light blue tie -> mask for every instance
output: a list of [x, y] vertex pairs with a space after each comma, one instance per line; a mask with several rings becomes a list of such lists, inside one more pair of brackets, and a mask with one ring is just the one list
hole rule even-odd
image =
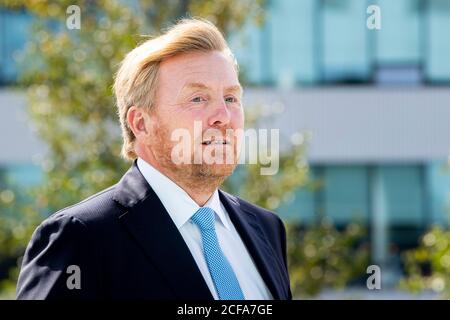
[[230, 264], [223, 253], [220, 247], [215, 229], [215, 213], [213, 209], [206, 207], [202, 207], [192, 216], [192, 220], [200, 228], [203, 246], [203, 250], [208, 267], [220, 300], [243, 300], [245, 299], [235, 274]]

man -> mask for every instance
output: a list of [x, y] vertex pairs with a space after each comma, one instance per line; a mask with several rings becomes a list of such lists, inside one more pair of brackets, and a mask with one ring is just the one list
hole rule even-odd
[[[132, 166], [117, 184], [75, 205], [57, 212], [44, 221], [35, 231], [24, 256], [17, 289], [18, 299], [133, 299], [291, 299], [287, 267], [285, 229], [280, 219], [275, 214], [217, 189], [232, 172], [238, 163], [240, 137], [232, 133], [243, 129], [242, 89], [238, 80], [237, 65], [221, 33], [210, 23], [202, 20], [188, 19], [180, 22], [162, 36], [147, 41], [130, 52], [124, 60], [116, 76], [114, 87], [124, 142], [122, 153], [127, 159], [134, 160]], [[181, 131], [192, 138], [181, 145], [172, 137]]]

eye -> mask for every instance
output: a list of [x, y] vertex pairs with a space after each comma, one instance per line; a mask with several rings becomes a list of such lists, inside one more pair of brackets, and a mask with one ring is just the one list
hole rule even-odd
[[192, 100], [191, 98], [191, 102], [199, 103], [200, 102], [206, 101], [203, 97], [199, 96], [196, 97], [195, 96]]
[[231, 103], [236, 103], [237, 101], [237, 99], [235, 97], [231, 96], [227, 97], [225, 99], [226, 102]]

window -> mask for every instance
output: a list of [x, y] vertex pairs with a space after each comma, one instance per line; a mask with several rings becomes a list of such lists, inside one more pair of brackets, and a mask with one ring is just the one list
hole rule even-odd
[[427, 19], [426, 48], [426, 60], [425, 71], [427, 80], [434, 82], [450, 82], [450, 38], [449, 34], [450, 26], [450, 0], [440, 0], [438, 1], [427, 1], [428, 7], [426, 21]]
[[349, 166], [344, 165], [340, 166], [330, 166], [326, 167], [325, 172], [324, 199], [326, 216], [331, 218], [336, 224], [345, 224], [354, 221], [367, 222], [369, 211], [368, 178], [367, 171], [364, 166]]
[[376, 63], [379, 65], [418, 65], [422, 62], [421, 47], [421, 36], [420, 31], [423, 27], [421, 5], [419, 0], [378, 0], [377, 3], [380, 7], [381, 11], [381, 20], [382, 22], [381, 29], [374, 32], [376, 39]]
[[383, 166], [380, 168], [385, 192], [387, 216], [388, 216], [390, 225], [405, 225], [418, 226], [423, 224], [424, 220], [423, 207], [424, 209], [423, 186], [421, 174], [421, 167], [412, 165], [408, 166], [393, 165], [391, 166]]
[[322, 60], [321, 64], [323, 81], [361, 82], [370, 80], [370, 62], [368, 31], [366, 27], [366, 2], [359, 0], [349, 0], [343, 1], [329, 0], [325, 0], [322, 8], [321, 19], [322, 35], [319, 30], [315, 30], [315, 37], [321, 37]]
[[31, 15], [24, 11], [10, 11], [0, 8], [0, 84], [15, 82], [18, 74], [18, 66], [15, 57], [17, 52], [24, 47], [27, 38], [28, 30], [31, 24]]

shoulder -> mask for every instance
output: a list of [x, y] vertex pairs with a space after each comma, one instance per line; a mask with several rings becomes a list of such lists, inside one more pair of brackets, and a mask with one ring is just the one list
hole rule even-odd
[[58, 241], [66, 245], [69, 243], [79, 246], [92, 246], [92, 241], [102, 239], [113, 230], [115, 230], [118, 218], [124, 209], [113, 199], [114, 185], [75, 204], [62, 209], [52, 214], [42, 221], [35, 230], [30, 241], [30, 245], [40, 243], [45, 246]]
[[[108, 225], [112, 225], [118, 219], [112, 219], [119, 210], [112, 197], [113, 186], [74, 205], [63, 209], [53, 214], [43, 221], [35, 230], [23, 255], [22, 264], [17, 286], [17, 299], [45, 299], [65, 297], [87, 297], [96, 293], [99, 286], [98, 272], [99, 268], [98, 248], [105, 248], [104, 244], [100, 244], [107, 234]], [[67, 277], [67, 272], [63, 272], [70, 266], [76, 266], [84, 273], [80, 285], [87, 290], [68, 290], [66, 283]]]
[[116, 186], [114, 185], [97, 193], [77, 203], [62, 209], [54, 213], [42, 222], [41, 225], [45, 225], [54, 223], [58, 221], [71, 221], [85, 226], [85, 227], [98, 225], [106, 222], [109, 220], [115, 220], [123, 209], [113, 198], [114, 192]]
[[93, 238], [95, 234], [101, 234], [101, 230], [107, 226], [112, 224], [123, 209], [113, 200], [113, 194], [115, 186], [112, 186], [75, 204], [62, 209], [52, 214], [39, 224], [33, 234], [30, 245], [40, 242], [45, 246], [52, 242], [61, 241], [65, 244], [70, 243], [76, 244], [79, 246], [85, 244], [89, 245], [89, 241]]

